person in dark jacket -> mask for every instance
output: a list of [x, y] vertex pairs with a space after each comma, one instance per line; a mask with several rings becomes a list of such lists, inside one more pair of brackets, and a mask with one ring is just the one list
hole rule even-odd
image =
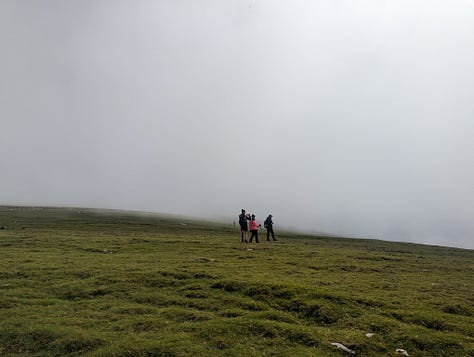
[[243, 242], [248, 243], [248, 222], [250, 219], [250, 215], [245, 213], [247, 212], [243, 209], [242, 208], [241, 213], [239, 216], [239, 222], [241, 233], [241, 240], [242, 244]]
[[273, 241], [278, 241], [275, 239], [275, 235], [273, 230], [273, 226], [272, 215], [269, 215], [264, 222], [264, 227], [266, 228], [267, 232], [267, 241], [270, 241], [270, 234], [271, 234]]

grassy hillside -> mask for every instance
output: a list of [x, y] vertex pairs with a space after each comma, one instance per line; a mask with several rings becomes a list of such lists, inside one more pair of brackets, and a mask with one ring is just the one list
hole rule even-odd
[[0, 355], [9, 356], [87, 355], [92, 356], [343, 356], [349, 354], [330, 344], [340, 342], [360, 356], [395, 356], [397, 347], [406, 350], [410, 356], [474, 356], [474, 251], [421, 245], [288, 234], [278, 235], [279, 241], [241, 244], [237, 228], [158, 215], [140, 215], [128, 212], [73, 209], [0, 207], [0, 292]]

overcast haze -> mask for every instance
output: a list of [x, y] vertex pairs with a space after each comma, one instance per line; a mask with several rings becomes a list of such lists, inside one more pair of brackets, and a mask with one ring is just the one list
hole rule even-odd
[[0, 0], [0, 123], [0, 204], [59, 205], [129, 209], [235, 219], [241, 208], [246, 208], [263, 221], [270, 212], [279, 226], [344, 235], [474, 248], [474, 1], [433, 1], [405, 0], [389, 1], [299, 0], [193, 1], [42, 1]]

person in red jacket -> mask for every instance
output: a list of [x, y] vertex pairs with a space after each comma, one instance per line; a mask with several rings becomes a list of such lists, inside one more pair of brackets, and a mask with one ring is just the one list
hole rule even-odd
[[251, 235], [250, 240], [251, 243], [254, 236], [255, 238], [256, 243], [259, 243], [258, 238], [258, 228], [262, 225], [259, 225], [255, 218], [255, 215], [252, 215], [251, 218], [250, 223], [249, 223]]

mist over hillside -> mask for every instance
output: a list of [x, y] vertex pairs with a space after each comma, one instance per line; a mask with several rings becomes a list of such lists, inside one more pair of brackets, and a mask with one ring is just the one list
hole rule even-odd
[[212, 0], [196, 1], [101, 0], [92, 2], [72, 1], [4, 1], [0, 2], [0, 40], [3, 49], [0, 61], [0, 113], [2, 128], [0, 135], [0, 204], [100, 207], [214, 217], [221, 215], [233, 219], [243, 207], [263, 218], [271, 212], [279, 226], [351, 236], [474, 248], [474, 120], [474, 8], [471, 1], [329, 1]]

